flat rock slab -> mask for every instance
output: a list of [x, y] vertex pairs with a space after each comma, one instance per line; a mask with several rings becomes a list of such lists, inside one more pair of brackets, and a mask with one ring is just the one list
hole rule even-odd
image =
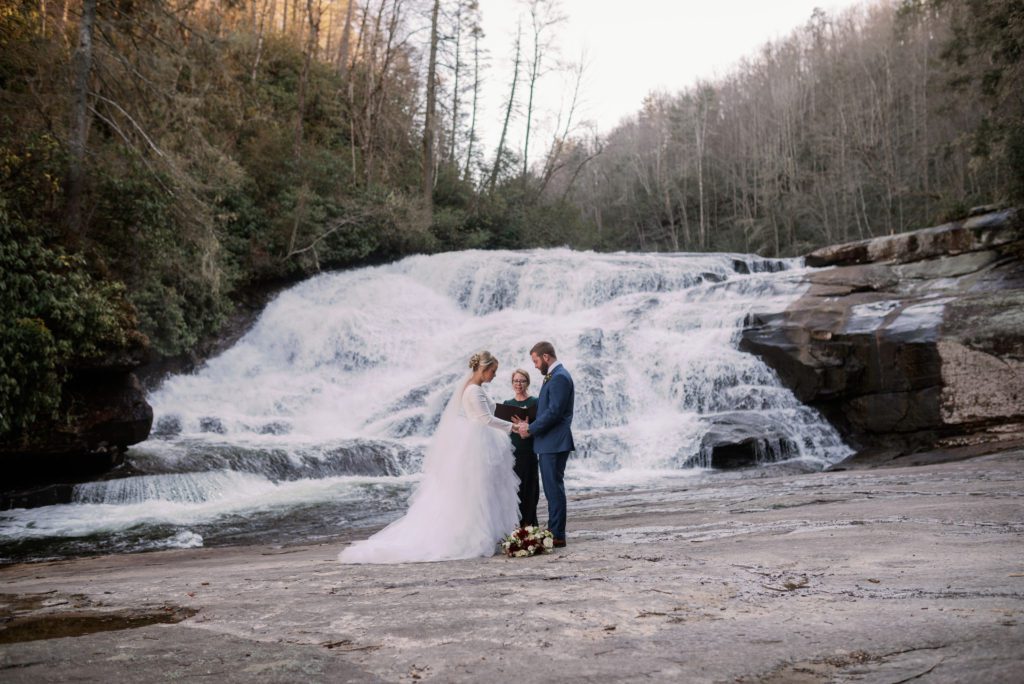
[[[225, 681], [473, 681], [902, 682], [1018, 682], [1024, 657], [1024, 450], [953, 463], [760, 478], [750, 472], [713, 481], [571, 498], [569, 546], [548, 556], [513, 560], [500, 557], [441, 563], [386, 566], [341, 566], [334, 558], [342, 545], [182, 550], [0, 567], [0, 679], [6, 682], [81, 681], [165, 681], [199, 677]], [[106, 614], [119, 616], [112, 629], [50, 638], [3, 642], [6, 627]], [[128, 618], [163, 613], [177, 616], [163, 625]]]

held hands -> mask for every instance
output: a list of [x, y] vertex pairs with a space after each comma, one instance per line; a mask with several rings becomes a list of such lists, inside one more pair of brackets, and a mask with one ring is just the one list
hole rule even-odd
[[516, 432], [520, 437], [524, 439], [530, 436], [528, 426], [528, 421], [520, 419], [518, 416], [513, 416], [513, 426], [512, 430]]

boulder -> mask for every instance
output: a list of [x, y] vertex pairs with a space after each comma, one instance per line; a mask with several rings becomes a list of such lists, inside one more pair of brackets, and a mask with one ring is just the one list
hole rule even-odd
[[763, 465], [792, 458], [799, 454], [799, 446], [791, 439], [777, 430], [779, 426], [762, 414], [749, 412], [726, 412], [709, 416], [712, 424], [702, 439], [699, 461], [689, 465], [719, 469], [731, 469]]
[[893, 456], [955, 444], [996, 442], [1019, 437], [1024, 418], [1024, 236], [1020, 214], [1013, 210], [998, 210], [935, 228], [820, 249], [807, 256], [807, 264], [831, 267], [807, 273], [808, 291], [784, 311], [755, 317], [744, 333], [740, 348], [760, 355], [801, 400], [819, 409], [862, 454], [886, 452]]
[[91, 370], [76, 373], [65, 387], [65, 398], [69, 416], [67, 423], [41, 426], [37, 432], [25, 436], [18, 441], [0, 443], [0, 458], [4, 466], [4, 490], [10, 491], [20, 487], [29, 487], [40, 484], [74, 482], [108, 470], [121, 463], [127, 446], [146, 440], [152, 426], [153, 413], [139, 382], [133, 373], [120, 369], [105, 371]]

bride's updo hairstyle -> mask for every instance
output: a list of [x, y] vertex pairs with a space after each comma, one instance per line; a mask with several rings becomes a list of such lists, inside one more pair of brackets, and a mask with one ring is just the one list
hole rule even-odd
[[480, 368], [484, 368], [491, 365], [497, 364], [498, 360], [488, 351], [482, 351], [475, 354], [470, 358], [468, 365], [471, 370], [475, 372]]

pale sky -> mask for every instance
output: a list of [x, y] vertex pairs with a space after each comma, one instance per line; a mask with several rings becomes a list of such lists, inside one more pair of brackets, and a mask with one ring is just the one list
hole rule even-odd
[[[578, 61], [582, 50], [586, 50], [588, 67], [584, 81], [582, 117], [594, 122], [601, 133], [607, 133], [623, 118], [638, 111], [646, 94], [658, 90], [674, 93], [683, 90], [698, 78], [709, 79], [727, 73], [742, 57], [754, 55], [763, 43], [788, 35], [795, 28], [806, 23], [815, 7], [823, 7], [831, 16], [858, 2], [849, 0], [562, 0], [561, 7], [568, 20], [558, 29], [560, 59]], [[480, 0], [487, 46], [493, 56], [485, 87], [486, 139], [490, 150], [496, 147], [511, 70], [511, 50], [518, 16], [523, 15], [524, 33], [529, 31], [529, 17], [521, 0]], [[544, 78], [540, 106], [542, 134], [531, 142], [531, 158], [547, 145], [561, 99], [568, 96], [570, 85], [562, 75], [553, 73]], [[522, 132], [518, 126], [513, 135], [514, 146], [521, 146]]]

